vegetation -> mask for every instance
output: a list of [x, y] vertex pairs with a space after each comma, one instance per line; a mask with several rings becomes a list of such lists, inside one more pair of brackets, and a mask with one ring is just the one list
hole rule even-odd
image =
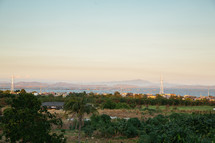
[[167, 143], [178, 142], [193, 142], [197, 143], [208, 142], [214, 142], [215, 140], [215, 123], [214, 125], [215, 118], [215, 114], [208, 114], [204, 115], [200, 114], [180, 114], [174, 113], [169, 116], [167, 116], [159, 115], [153, 118], [151, 118], [142, 123], [142, 129], [140, 133], [140, 138], [139, 142], [149, 142], [154, 143], [163, 142]]
[[80, 139], [81, 133], [82, 122], [84, 118], [84, 114], [96, 113], [97, 111], [95, 107], [91, 104], [88, 101], [86, 97], [86, 93], [84, 93], [79, 97], [77, 97], [69, 98], [64, 105], [64, 110], [68, 111], [71, 115], [72, 113], [72, 117], [76, 117], [78, 118], [79, 132], [79, 143], [80, 143]]
[[[213, 106], [203, 105], [199, 106], [169, 106], [169, 110], [189, 110], [193, 111], [194, 110], [205, 111], [209, 111], [213, 110]], [[164, 106], [149, 105], [148, 108], [150, 109], [154, 109], [159, 108], [161, 110], [165, 110], [166, 108], [166, 106], [162, 105]]]
[[50, 142], [55, 143], [65, 143], [66, 141], [64, 138], [63, 134], [58, 135], [54, 133], [50, 134], [52, 125], [62, 126], [62, 122], [61, 119], [56, 118], [56, 116], [52, 114], [49, 113], [46, 109], [47, 108], [41, 108], [41, 102], [35, 97], [31, 94], [20, 94], [18, 97], [13, 99], [11, 104], [11, 108], [8, 108], [4, 111], [2, 119], [1, 119], [3, 131], [3, 135], [6, 137], [5, 141], [8, 141], [12, 143], [20, 142], [25, 143], [29, 142], [34, 143], [46, 143]]
[[[103, 95], [95, 95], [94, 93], [86, 94], [86, 92], [80, 93], [71, 93], [66, 97], [60, 96], [56, 97], [52, 95], [44, 96], [34, 96], [31, 94], [26, 94], [23, 88], [19, 95], [11, 94], [7, 91], [0, 91], [0, 110], [2, 107], [2, 111], [3, 116], [0, 116], [0, 134], [3, 133], [2, 140], [8, 141], [13, 143], [18, 142], [29, 142], [34, 143], [39, 142], [48, 142], [57, 143], [66, 142], [65, 138], [61, 129], [53, 129], [53, 127], [60, 127], [64, 124], [64, 129], [66, 129], [65, 135], [69, 138], [75, 136], [70, 141], [78, 140], [79, 142], [83, 141], [87, 141], [97, 142], [98, 140], [104, 142], [108, 141], [123, 142], [156, 143], [167, 143], [174, 142], [183, 143], [187, 142], [206, 143], [204, 142], [210, 143], [215, 142], [215, 115], [213, 110], [215, 103], [207, 100], [198, 101], [188, 100], [183, 100], [179, 97], [172, 97], [169, 99], [164, 98], [158, 94], [155, 99], [148, 98], [144, 95], [131, 96], [131, 94], [123, 98], [118, 91], [113, 94]], [[74, 119], [69, 121], [61, 116], [61, 119], [47, 111], [45, 107], [41, 108], [41, 102], [45, 102], [48, 101], [64, 101], [64, 109], [68, 115], [69, 119]], [[119, 112], [124, 113], [121, 118], [111, 117], [112, 116], [119, 116]], [[107, 114], [113, 111], [117, 113], [113, 115]], [[97, 113], [97, 109], [99, 109], [100, 115], [92, 113]], [[90, 120], [85, 120], [85, 117], [90, 118]], [[128, 114], [133, 115], [129, 118], [124, 118], [130, 116]]]
[[[96, 106], [101, 108], [112, 109], [120, 109], [125, 107], [125, 110], [126, 109], [130, 108], [130, 109], [143, 105], [150, 105], [157, 106], [155, 105], [163, 106], [167, 105], [172, 106], [205, 106], [203, 105], [213, 106], [215, 105], [215, 101], [203, 100], [198, 100], [196, 101], [188, 99], [183, 100], [182, 97], [173, 96], [168, 99], [163, 97], [159, 95], [157, 95], [155, 99], [149, 98], [147, 98], [147, 96], [143, 94], [141, 94], [137, 96], [130, 96], [130, 94], [127, 95], [129, 96], [123, 97], [116, 92], [114, 94], [102, 95], [96, 95], [93, 93], [89, 93], [87, 96], [88, 100]], [[41, 100], [41, 102], [54, 101], [67, 101], [67, 98], [74, 97], [80, 97], [82, 93], [71, 93], [65, 98], [61, 97], [63, 96], [54, 97], [53, 95], [45, 96], [38, 96], [39, 100]], [[124, 106], [124, 107], [121, 107], [121, 105]], [[111, 103], [111, 107], [110, 105]]]
[[106, 115], [102, 115], [92, 116], [90, 121], [86, 121], [84, 128], [83, 126], [84, 131], [87, 136], [92, 136], [96, 133], [103, 137], [110, 138], [116, 136], [123, 136], [129, 138], [140, 136], [139, 141], [141, 143], [161, 143], [166, 142], [164, 143], [180, 142], [185, 143], [192, 142], [190, 143], [196, 142], [194, 143], [210, 142], [215, 141], [215, 114], [208, 114], [204, 115], [200, 114], [182, 114], [174, 113], [168, 116], [159, 115], [153, 118], [150, 118], [146, 120], [141, 121], [137, 118], [131, 118], [127, 120], [123, 119], [119, 119], [111, 120], [110, 116]]

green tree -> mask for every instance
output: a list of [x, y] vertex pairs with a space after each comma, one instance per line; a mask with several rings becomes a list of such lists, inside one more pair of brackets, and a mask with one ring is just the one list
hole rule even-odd
[[114, 93], [115, 98], [116, 97], [121, 97], [121, 96], [120, 92], [116, 91]]
[[106, 103], [102, 103], [104, 104], [102, 105], [104, 109], [115, 109], [116, 107], [116, 103], [111, 100], [112, 99], [108, 99], [104, 102]]
[[20, 90], [16, 90], [13, 92], [17, 93], [21, 91]]
[[25, 89], [21, 89], [20, 93], [23, 94], [27, 93], [26, 92]]
[[66, 139], [65, 141], [63, 134], [58, 135], [54, 133], [50, 134], [52, 125], [62, 126], [62, 122], [61, 119], [56, 118], [56, 116], [48, 112], [46, 108], [41, 108], [41, 103], [36, 97], [31, 94], [21, 94], [18, 96], [19, 97], [12, 100], [11, 108], [6, 109], [3, 114], [2, 120], [3, 128], [3, 134], [6, 138], [6, 141], [8, 141], [12, 143], [20, 142], [21, 143], [54, 143], [65, 143]]
[[97, 113], [97, 109], [91, 104], [89, 103], [87, 98], [86, 97], [86, 93], [82, 93], [82, 96], [80, 97], [72, 97], [68, 100], [65, 102], [64, 106], [64, 110], [65, 110], [70, 114], [72, 114], [72, 117], [76, 117], [78, 118], [79, 128], [79, 136], [78, 134], [79, 143], [80, 143], [81, 137], [81, 132], [82, 122], [84, 118], [84, 114], [89, 114], [93, 113], [93, 114]]
[[3, 92], [3, 93], [8, 94], [10, 94], [11, 91], [10, 90], [6, 90], [4, 91]]
[[164, 97], [162, 95], [158, 94], [156, 94], [156, 99], [163, 99]]

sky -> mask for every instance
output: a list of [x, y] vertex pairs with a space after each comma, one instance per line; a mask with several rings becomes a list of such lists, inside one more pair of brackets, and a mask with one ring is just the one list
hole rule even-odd
[[0, 81], [10, 81], [11, 75], [14, 74], [17, 81], [59, 81], [82, 82], [107, 81], [113, 81], [139, 79], [148, 80], [154, 82], [159, 82], [161, 73], [163, 75], [164, 81], [172, 83], [195, 84], [215, 85], [215, 0], [137, 0], [38, 0], [34, 1], [26, 0], [0, 0]]

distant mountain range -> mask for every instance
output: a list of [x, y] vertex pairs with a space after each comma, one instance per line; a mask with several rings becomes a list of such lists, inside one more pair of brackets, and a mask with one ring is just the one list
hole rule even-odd
[[[106, 82], [102, 82], [82, 83], [78, 83], [60, 82], [53, 83], [35, 82], [16, 82], [15, 84], [15, 88], [18, 89], [24, 88], [28, 89], [37, 89], [41, 88], [56, 89], [84, 89], [108, 89], [127, 88], [158, 88], [160, 87], [160, 83], [154, 83], [149, 81], [138, 79], [135, 80], [116, 81]], [[209, 88], [208, 87], [209, 86], [199, 85], [182, 85], [178, 84], [164, 83], [164, 88], [189, 88], [194, 89], [192, 88], [202, 89]], [[10, 88], [10, 83], [8, 82], [0, 82], [0, 89], [5, 89]], [[215, 86], [211, 86], [209, 87], [211, 89], [215, 89]]]

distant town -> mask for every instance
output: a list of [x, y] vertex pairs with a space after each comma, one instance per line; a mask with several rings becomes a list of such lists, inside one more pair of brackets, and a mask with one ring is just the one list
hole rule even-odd
[[[177, 97], [182, 99], [183, 100], [191, 100], [196, 101], [200, 100], [215, 101], [215, 96], [210, 95], [210, 90], [208, 86], [207, 92], [207, 96], [199, 95], [200, 96], [191, 95], [187, 94], [183, 95], [172, 93], [164, 93], [164, 87], [163, 80], [161, 77], [160, 82], [160, 88], [158, 89], [152, 89], [153, 85], [155, 88], [155, 84], [152, 83], [144, 80], [136, 80], [112, 82], [106, 83], [102, 85], [78, 85], [61, 82], [61, 83], [50, 84], [37, 82], [20, 82], [16, 83], [16, 88], [15, 90], [14, 76], [12, 76], [10, 85], [9, 83], [0, 83], [0, 87], [2, 88], [2, 91], [7, 92], [13, 94], [18, 94], [22, 91], [17, 88], [23, 89], [26, 88], [31, 90], [25, 90], [29, 93], [31, 93], [36, 96], [55, 96], [55, 97], [59, 96], [66, 97], [73, 92], [85, 92], [89, 95], [92, 94], [97, 95], [110, 96], [114, 94], [116, 92], [118, 92], [121, 97], [125, 97], [144, 98], [142, 97], [154, 99], [159, 95], [167, 99], [171, 97]], [[140, 84], [145, 85], [144, 89], [147, 88], [154, 92], [152, 95], [152, 93], [135, 93], [139, 91], [136, 91], [138, 88], [140, 92], [141, 87], [137, 85], [142, 85]], [[192, 90], [196, 90], [201, 87], [203, 88], [203, 89], [207, 87], [202, 86], [198, 86], [198, 88]], [[46, 91], [41, 91], [47, 88], [50, 90]], [[58, 91], [57, 92], [53, 89], [58, 89]], [[166, 87], [169, 87], [168, 83]], [[209, 87], [213, 89], [213, 86]], [[172, 92], [176, 92], [174, 91], [169, 91]], [[190, 88], [189, 86], [186, 88]], [[39, 92], [38, 90], [39, 87]], [[147, 92], [149, 91], [144, 91]]]
[[[177, 97], [182, 99], [183, 100], [191, 100], [195, 101], [200, 100], [215, 101], [215, 96], [207, 95], [209, 96], [200, 96], [200, 97], [189, 95], [184, 95], [184, 96], [173, 94], [150, 94], [146, 93], [146, 94], [137, 93], [133, 93], [129, 92], [130, 93], [124, 92], [121, 93], [117, 91], [114, 92], [118, 92], [121, 97], [125, 97], [140, 98], [147, 98], [154, 99], [159, 95], [167, 99], [170, 99], [172, 97]], [[35, 91], [31, 92], [28, 93], [32, 93], [35, 96], [49, 96], [60, 97], [64, 97], [64, 98], [70, 95], [73, 92], [40, 92]], [[88, 92], [87, 95], [91, 95], [91, 94], [99, 96], [111, 96], [115, 94], [109, 93], [98, 93]], [[20, 94], [21, 90], [9, 91], [11, 90], [6, 90], [2, 92], [7, 92], [13, 94]], [[24, 90], [23, 88], [22, 90]], [[85, 92], [84, 90], [83, 92]]]

